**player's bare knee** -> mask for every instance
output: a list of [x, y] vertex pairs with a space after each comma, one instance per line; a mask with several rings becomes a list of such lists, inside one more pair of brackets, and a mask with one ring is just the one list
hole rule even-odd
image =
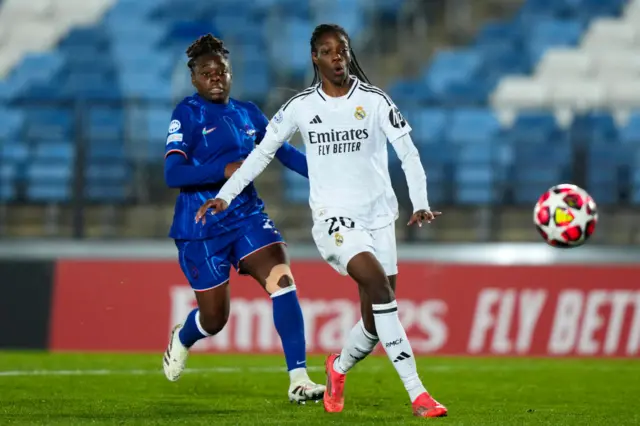
[[265, 281], [266, 282], [265, 287], [266, 291], [271, 294], [294, 285], [294, 280], [289, 266], [285, 264], [280, 264], [273, 267], [269, 275]]
[[215, 335], [219, 333], [225, 326], [228, 320], [229, 316], [229, 312], [219, 311], [203, 311], [201, 308], [200, 313], [200, 325], [207, 333], [211, 335]]

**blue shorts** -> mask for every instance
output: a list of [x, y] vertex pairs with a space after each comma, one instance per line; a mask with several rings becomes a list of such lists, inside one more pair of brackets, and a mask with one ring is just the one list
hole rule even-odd
[[246, 223], [240, 228], [211, 239], [201, 240], [175, 240], [178, 249], [179, 261], [182, 270], [194, 291], [205, 291], [216, 287], [229, 280], [231, 265], [240, 273], [244, 274], [239, 268], [240, 261], [249, 255], [267, 246], [285, 242], [280, 233], [266, 214], [259, 214], [246, 219]]

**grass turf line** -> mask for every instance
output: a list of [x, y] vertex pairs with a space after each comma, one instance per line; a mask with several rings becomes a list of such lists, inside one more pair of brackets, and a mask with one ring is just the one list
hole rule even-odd
[[[640, 424], [640, 416], [635, 408], [640, 390], [640, 360], [590, 360], [482, 358], [418, 358], [418, 366], [426, 386], [450, 411], [449, 418], [428, 420], [413, 418], [407, 395], [390, 362], [384, 357], [371, 357], [360, 364], [348, 375], [345, 411], [339, 414], [325, 414], [321, 404], [291, 405], [286, 396], [288, 379], [281, 356], [222, 356], [192, 355], [188, 362], [189, 371], [176, 383], [169, 383], [161, 372], [161, 355], [79, 354], [62, 354], [2, 352], [0, 356], [0, 424], [48, 425], [66, 424], [132, 425], [136, 424], [243, 425], [323, 425], [418, 424], [429, 421], [450, 425], [621, 425]], [[312, 379], [324, 383], [323, 358], [313, 357], [309, 361]]]

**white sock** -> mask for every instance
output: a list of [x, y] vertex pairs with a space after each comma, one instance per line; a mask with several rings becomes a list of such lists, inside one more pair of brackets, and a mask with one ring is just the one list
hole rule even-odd
[[289, 371], [290, 378], [290, 382], [293, 384], [301, 382], [310, 380], [308, 373], [306, 368], [297, 368]]
[[418, 375], [414, 355], [405, 331], [399, 319], [397, 308], [397, 303], [395, 300], [387, 304], [373, 304], [372, 307], [376, 328], [380, 341], [398, 373], [407, 391], [412, 402], [421, 394], [427, 392]]
[[361, 318], [358, 323], [353, 327], [341, 352], [340, 356], [334, 363], [334, 369], [341, 374], [345, 374], [359, 362], [372, 352], [379, 340], [377, 336], [370, 334], [365, 328]]

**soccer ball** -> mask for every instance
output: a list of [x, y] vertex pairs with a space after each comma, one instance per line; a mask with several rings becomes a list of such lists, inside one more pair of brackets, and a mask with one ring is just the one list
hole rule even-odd
[[546, 243], [554, 247], [565, 248], [577, 247], [583, 245], [589, 238], [594, 233], [598, 218], [597, 207], [595, 202], [585, 190], [575, 185], [567, 184], [562, 184], [553, 187], [546, 191], [539, 199], [535, 206], [533, 219], [538, 231], [544, 239]]

